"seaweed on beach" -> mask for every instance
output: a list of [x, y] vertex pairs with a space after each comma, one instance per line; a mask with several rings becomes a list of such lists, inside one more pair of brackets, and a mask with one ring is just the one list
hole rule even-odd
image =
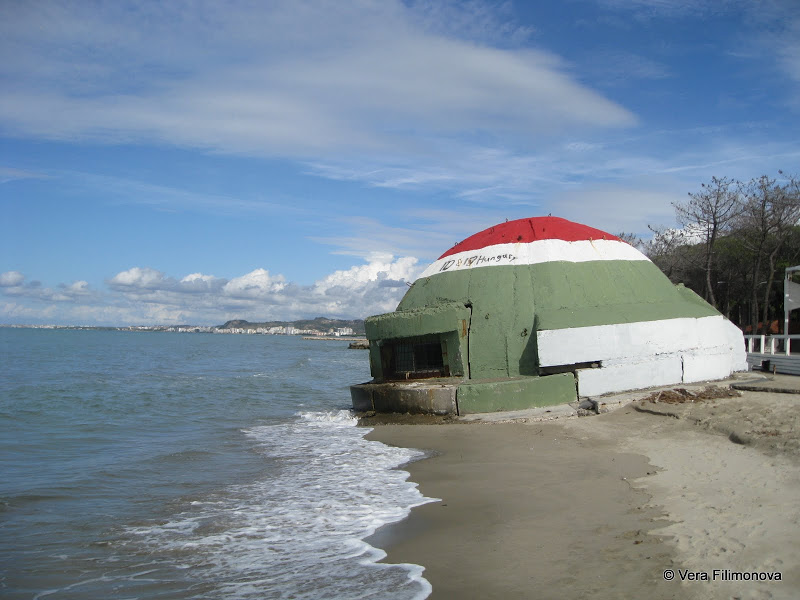
[[680, 404], [698, 402], [717, 399], [737, 397], [742, 396], [739, 392], [728, 387], [709, 385], [701, 390], [694, 392], [688, 390], [684, 388], [676, 388], [654, 392], [642, 399], [642, 402], [676, 404]]

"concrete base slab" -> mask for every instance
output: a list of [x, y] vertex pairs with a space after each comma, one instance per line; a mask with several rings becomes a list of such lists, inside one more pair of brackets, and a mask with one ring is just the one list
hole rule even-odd
[[565, 404], [577, 400], [575, 380], [572, 373], [564, 373], [550, 376], [479, 380], [466, 380], [455, 378], [384, 383], [367, 383], [351, 386], [351, 396], [354, 410], [358, 412], [399, 413], [447, 415], [460, 415], [525, 409]]
[[425, 380], [406, 382], [378, 383], [367, 383], [351, 386], [351, 396], [354, 410], [360, 412], [370, 411], [421, 414], [435, 414], [440, 415], [457, 414], [456, 395], [457, 386], [462, 379], [449, 379]]
[[552, 406], [572, 402], [577, 399], [575, 379], [571, 372], [540, 377], [523, 377], [509, 379], [465, 382], [458, 387], [457, 396], [459, 415], [503, 411], [510, 411], [536, 407]]

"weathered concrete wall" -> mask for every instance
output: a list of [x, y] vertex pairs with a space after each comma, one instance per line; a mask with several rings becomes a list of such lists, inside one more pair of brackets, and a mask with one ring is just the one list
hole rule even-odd
[[354, 410], [363, 412], [367, 411], [421, 414], [457, 414], [456, 393], [458, 381], [446, 380], [420, 380], [412, 382], [380, 383], [367, 383], [351, 386], [351, 396]]
[[[721, 349], [715, 353], [712, 349], [701, 349], [680, 354], [683, 362], [683, 375], [682, 382], [687, 383], [726, 378], [732, 371], [731, 367], [730, 354], [726, 349]], [[732, 370], [747, 370], [745, 369], [737, 368]]]
[[631, 357], [603, 362], [602, 368], [594, 369], [582, 369], [577, 371], [578, 393], [581, 397], [596, 396], [607, 393], [645, 388], [682, 382], [682, 363], [680, 355], [658, 356], [651, 355], [643, 357]]
[[369, 317], [365, 322], [366, 335], [370, 342], [370, 362], [371, 374], [376, 381], [382, 381], [384, 377], [381, 353], [384, 344], [389, 341], [432, 334], [440, 334], [446, 345], [449, 371], [453, 376], [467, 375], [469, 359], [467, 341], [471, 312], [463, 303], [453, 302], [442, 302], [435, 305], [420, 307], [412, 310], [402, 311]]
[[571, 372], [543, 377], [526, 377], [489, 381], [471, 381], [462, 383], [458, 388], [457, 395], [458, 410], [460, 415], [474, 413], [517, 410], [536, 407], [560, 405], [576, 400], [575, 378]]
[[368, 317], [365, 322], [365, 330], [368, 339], [388, 339], [408, 337], [431, 333], [440, 333], [455, 330], [462, 320], [468, 321], [470, 317], [470, 312], [463, 302], [441, 300], [436, 303], [414, 307], [414, 310], [398, 311], [381, 315]]
[[746, 370], [746, 356], [741, 331], [720, 315], [698, 318], [673, 319], [542, 331], [538, 332], [539, 356], [542, 366], [563, 365], [585, 362], [600, 362], [602, 368], [578, 371], [578, 388], [580, 396], [589, 396], [618, 391], [723, 378], [733, 371]]
[[555, 329], [689, 317], [697, 318], [720, 314], [687, 288], [673, 285], [651, 261], [597, 261], [578, 263], [555, 262], [524, 266], [500, 266], [445, 273], [417, 280], [397, 307], [399, 312], [450, 301], [473, 304], [473, 317], [479, 309], [488, 312], [500, 310], [513, 303], [526, 311], [529, 320], [535, 312], [538, 329]]
[[563, 404], [576, 400], [576, 383], [572, 372], [542, 377], [522, 377], [472, 381], [453, 378], [431, 379], [405, 382], [369, 383], [351, 386], [351, 394], [354, 410], [361, 411], [438, 414], [464, 414], [514, 410]]
[[525, 269], [509, 267], [490, 269], [491, 273], [474, 276], [472, 272], [446, 273], [436, 277], [418, 280], [398, 306], [398, 314], [408, 311], [415, 311], [426, 306], [435, 306], [437, 302], [455, 301], [472, 307], [469, 335], [469, 376], [474, 379], [537, 374], [536, 345], [534, 315], [534, 296], [529, 272]]
[[[532, 334], [538, 330], [561, 330], [640, 321], [651, 321], [685, 317], [696, 318], [720, 314], [690, 291], [674, 287], [654, 264], [646, 260], [631, 261], [601, 261], [574, 263], [556, 262], [519, 266], [497, 266], [441, 273], [416, 281], [398, 307], [398, 313], [411, 312], [443, 302], [454, 302], [472, 305], [472, 315], [470, 335], [469, 376], [475, 378], [509, 377], [537, 374], [539, 366], [597, 360], [597, 357], [568, 359], [563, 362], [554, 362], [542, 356], [541, 339]], [[568, 352], [580, 351], [581, 343], [562, 346]], [[615, 343], [607, 338], [603, 344]]]
[[[540, 367], [598, 361], [604, 368], [579, 374], [579, 393], [584, 396], [643, 387], [721, 378], [736, 370], [746, 370], [745, 355], [740, 331], [690, 290], [673, 286], [653, 264], [647, 261], [623, 263], [540, 264], [522, 267], [496, 267], [446, 273], [417, 281], [394, 313], [367, 319], [369, 339], [397, 338], [458, 329], [457, 353], [447, 343], [451, 374], [480, 379], [537, 374]], [[381, 378], [379, 341], [371, 350], [372, 372], [377, 381]]]
[[[720, 349], [730, 346], [731, 341], [726, 329], [734, 326], [720, 315], [701, 318], [680, 318], [665, 320], [625, 323], [538, 331], [539, 359], [543, 366], [560, 365], [584, 362], [649, 356], [688, 351], [698, 349]], [[740, 359], [744, 361], [744, 342], [739, 331], [741, 351]]]
[[710, 316], [720, 314], [702, 300], [698, 303], [688, 300], [651, 261], [599, 261], [573, 264], [569, 263], [548, 263], [536, 266], [531, 271], [536, 292], [538, 329], [558, 329], [677, 318]]

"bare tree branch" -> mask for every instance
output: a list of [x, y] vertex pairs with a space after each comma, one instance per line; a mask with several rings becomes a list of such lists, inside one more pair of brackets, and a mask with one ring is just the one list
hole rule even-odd
[[701, 192], [689, 193], [689, 200], [685, 203], [674, 203], [677, 220], [684, 228], [699, 232], [704, 238], [705, 251], [703, 258], [705, 274], [704, 298], [717, 308], [712, 275], [715, 246], [719, 236], [728, 233], [732, 224], [741, 212], [741, 202], [736, 184], [732, 179], [712, 177], [711, 182], [701, 184]]

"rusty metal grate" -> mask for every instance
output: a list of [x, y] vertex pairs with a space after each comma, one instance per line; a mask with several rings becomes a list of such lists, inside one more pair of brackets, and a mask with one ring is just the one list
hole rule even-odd
[[403, 379], [447, 376], [447, 369], [444, 363], [442, 344], [437, 338], [433, 340], [429, 338], [407, 338], [387, 345], [385, 349], [388, 353], [390, 358], [390, 371], [387, 378], [398, 378]]

